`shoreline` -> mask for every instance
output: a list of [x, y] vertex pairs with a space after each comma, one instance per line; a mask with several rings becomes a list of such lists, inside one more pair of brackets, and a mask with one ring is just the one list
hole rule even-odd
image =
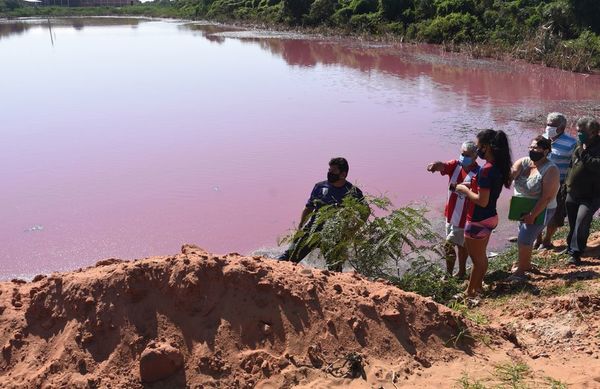
[[[205, 17], [187, 17], [183, 15], [176, 15], [166, 11], [173, 8], [159, 7], [130, 6], [133, 7], [111, 7], [68, 8], [58, 7], [34, 8], [39, 11], [46, 9], [47, 12], [28, 12], [12, 14], [0, 13], [0, 20], [6, 20], [60, 18], [83, 18], [87, 17], [98, 18], [134, 18], [156, 20], [164, 20], [204, 24], [256, 31], [263, 31], [300, 34], [305, 39], [324, 39], [350, 42], [355, 41], [362, 44], [374, 44], [420, 46], [428, 46], [437, 48], [440, 53], [444, 52], [458, 54], [472, 60], [491, 60], [507, 63], [535, 65], [582, 75], [600, 75], [600, 68], [590, 68], [585, 71], [578, 69], [569, 69], [565, 66], [554, 66], [542, 60], [526, 57], [535, 54], [537, 47], [524, 48], [534, 43], [526, 40], [512, 45], [486, 42], [476, 42], [458, 43], [448, 42], [436, 43], [413, 39], [405, 39], [404, 35], [399, 35], [392, 33], [373, 33], [362, 31], [354, 32], [346, 28], [339, 28], [322, 25], [315, 26], [291, 25], [279, 22], [262, 22], [257, 20], [220, 17], [211, 18]], [[527, 54], [528, 49], [533, 53]]]

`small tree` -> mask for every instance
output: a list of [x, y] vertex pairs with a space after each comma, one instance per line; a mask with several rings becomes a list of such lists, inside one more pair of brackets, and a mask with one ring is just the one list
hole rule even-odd
[[391, 210], [392, 205], [389, 198], [368, 196], [363, 200], [347, 195], [340, 206], [332, 205], [324, 206], [315, 213], [309, 228], [301, 229], [288, 236], [285, 240], [298, 242], [311, 248], [319, 248], [330, 267], [335, 267], [347, 262], [359, 272], [370, 277], [382, 277], [399, 276], [399, 263], [408, 259], [425, 258], [428, 253], [439, 253], [436, 245], [441, 239], [432, 229], [430, 223], [425, 216], [425, 207], [405, 207]]
[[300, 22], [303, 17], [309, 13], [312, 4], [312, 0], [283, 0], [283, 10], [284, 14], [291, 18], [291, 21], [296, 23]]

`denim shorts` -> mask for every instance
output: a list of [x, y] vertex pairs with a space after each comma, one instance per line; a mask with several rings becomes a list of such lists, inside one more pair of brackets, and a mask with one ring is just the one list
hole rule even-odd
[[536, 239], [543, 230], [548, 223], [552, 218], [557, 208], [552, 209], [547, 209], [546, 211], [545, 220], [544, 224], [539, 225], [537, 224], [526, 224], [522, 222], [519, 222], [518, 243], [522, 245], [533, 246]]

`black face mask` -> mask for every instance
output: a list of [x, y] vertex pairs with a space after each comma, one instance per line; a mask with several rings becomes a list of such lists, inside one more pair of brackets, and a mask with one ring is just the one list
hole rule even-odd
[[338, 181], [340, 180], [340, 176], [341, 175], [329, 172], [327, 174], [327, 180], [329, 183], [333, 183]]
[[546, 156], [543, 154], [545, 153], [532, 150], [529, 151], [529, 156], [532, 161], [536, 162], [540, 160]]
[[480, 159], [484, 159], [485, 157], [485, 152], [482, 148], [478, 149], [477, 154]]

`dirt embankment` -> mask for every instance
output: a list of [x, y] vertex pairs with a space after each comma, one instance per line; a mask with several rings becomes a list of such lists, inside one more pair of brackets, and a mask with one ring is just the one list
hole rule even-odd
[[0, 388], [240, 388], [514, 388], [600, 388], [600, 277], [599, 272], [600, 234], [594, 234], [582, 267], [554, 266], [531, 276], [526, 285], [507, 285], [499, 282], [481, 305], [474, 308], [455, 307], [455, 311], [413, 293], [407, 293], [383, 282], [372, 282], [354, 273], [336, 274], [263, 258], [236, 255], [216, 256], [190, 245], [183, 246], [181, 254], [127, 262], [116, 259], [101, 260], [96, 266], [73, 272], [36, 277], [32, 282], [16, 281], [0, 283]]
[[[499, 345], [507, 343], [495, 332], [469, 323], [451, 310], [415, 294], [407, 293], [382, 282], [371, 282], [354, 273], [336, 274], [258, 257], [243, 257], [236, 254], [214, 256], [195, 246], [185, 245], [179, 255], [127, 262], [114, 259], [101, 261], [94, 267], [68, 273], [40, 276], [28, 283], [17, 281], [0, 283], [0, 388], [67, 388], [139, 388], [143, 387], [244, 388], [258, 387], [283, 388], [312, 383], [327, 382], [323, 387], [339, 386], [390, 387], [438, 363], [447, 362], [475, 352], [478, 346], [474, 340], [460, 334], [486, 332]], [[351, 381], [349, 374], [360, 377]]]

